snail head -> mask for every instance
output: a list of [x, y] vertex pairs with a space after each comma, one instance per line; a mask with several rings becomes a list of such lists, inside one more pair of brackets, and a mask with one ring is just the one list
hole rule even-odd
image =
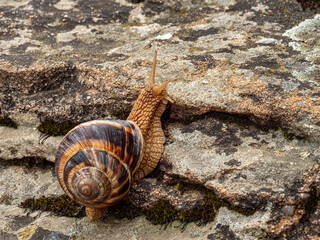
[[157, 54], [158, 50], [155, 50], [155, 53], [152, 68], [151, 76], [149, 82], [148, 81], [148, 86], [151, 86], [153, 91], [156, 95], [160, 95], [163, 94], [165, 99], [173, 103], [173, 100], [168, 96], [166, 92], [164, 94], [163, 92], [168, 84], [174, 80], [175, 79], [171, 79], [167, 81], [164, 83], [160, 84], [156, 84], [155, 81], [155, 74], [156, 64]]
[[142, 89], [127, 119], [133, 121], [138, 124], [138, 125], [142, 130], [143, 134], [146, 133], [153, 121], [154, 116], [161, 116], [168, 102], [169, 101], [173, 103], [173, 101], [168, 95], [166, 89], [167, 84], [174, 80], [173, 79], [169, 80], [164, 83], [158, 84], [155, 83], [155, 73], [156, 65], [157, 51], [156, 49], [153, 63], [152, 70], [150, 79], [146, 87]]

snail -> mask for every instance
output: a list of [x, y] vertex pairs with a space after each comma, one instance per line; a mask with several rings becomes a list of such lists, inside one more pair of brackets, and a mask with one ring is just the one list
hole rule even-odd
[[60, 185], [66, 194], [75, 201], [86, 207], [86, 215], [89, 222], [94, 221], [102, 217], [110, 206], [116, 205], [128, 192], [131, 184], [149, 174], [157, 165], [163, 153], [165, 140], [160, 120], [168, 102], [172, 101], [167, 94], [166, 89], [167, 84], [174, 79], [169, 80], [162, 84], [155, 84], [155, 70], [156, 66], [157, 50], [155, 52], [150, 79], [147, 86], [142, 90], [135, 103], [126, 121], [122, 120], [95, 120], [83, 123], [70, 130], [60, 143], [56, 154], [55, 163], [55, 170]]

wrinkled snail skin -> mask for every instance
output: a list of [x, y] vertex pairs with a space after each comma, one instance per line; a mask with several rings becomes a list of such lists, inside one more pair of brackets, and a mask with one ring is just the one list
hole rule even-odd
[[156, 63], [156, 55], [155, 53], [150, 81], [147, 86], [143, 89], [135, 103], [133, 108], [126, 121], [116, 120], [98, 120], [86, 122], [79, 125], [73, 129], [64, 137], [59, 146], [56, 154], [55, 167], [56, 174], [60, 185], [67, 195], [77, 202], [85, 206], [87, 218], [89, 222], [98, 219], [105, 213], [107, 208], [116, 204], [127, 194], [132, 183], [137, 180], [142, 178], [153, 170], [157, 165], [163, 153], [165, 140], [160, 119], [166, 107], [167, 103], [172, 100], [167, 96], [165, 87], [172, 79], [163, 84], [155, 84], [154, 80]]
[[141, 93], [136, 101], [132, 111], [127, 119], [133, 121], [138, 124], [138, 125], [141, 130], [143, 137], [145, 141], [145, 146], [143, 151], [144, 156], [142, 160], [141, 166], [134, 175], [134, 181], [142, 178], [151, 172], [157, 165], [161, 157], [164, 150], [164, 146], [165, 140], [163, 131], [161, 126], [161, 122], [160, 118], [166, 108], [167, 102], [169, 102], [165, 99], [166, 93], [165, 89], [160, 95], [156, 95], [153, 91], [151, 86], [147, 86]]

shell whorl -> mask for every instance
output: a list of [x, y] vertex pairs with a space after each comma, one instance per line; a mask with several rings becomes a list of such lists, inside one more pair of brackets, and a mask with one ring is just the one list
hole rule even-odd
[[83, 205], [93, 208], [103, 208], [111, 206], [119, 202], [127, 193], [131, 184], [133, 175], [138, 168], [143, 157], [144, 141], [139, 128], [135, 123], [130, 121], [110, 120], [100, 120], [87, 122], [79, 125], [69, 132], [60, 143], [56, 156], [56, 163], [55, 168], [58, 179], [61, 186], [68, 196]]

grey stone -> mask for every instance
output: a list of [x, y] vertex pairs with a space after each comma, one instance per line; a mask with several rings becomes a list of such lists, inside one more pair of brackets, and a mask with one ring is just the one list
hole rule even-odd
[[287, 205], [283, 207], [282, 206], [282, 210], [284, 214], [289, 215], [293, 215], [295, 210], [296, 210], [296, 207], [291, 205]]
[[11, 117], [19, 126], [16, 130], [8, 127], [0, 127], [0, 159], [4, 160], [17, 159], [21, 159], [27, 157], [34, 157], [46, 159], [49, 161], [54, 162], [55, 158], [55, 153], [58, 145], [62, 138], [63, 137], [51, 137], [43, 141], [42, 142], [43, 135], [37, 129], [37, 127], [40, 123], [36, 116], [33, 114], [16, 114]]
[[208, 116], [206, 119], [197, 121], [179, 128], [169, 126], [169, 137], [172, 141], [165, 150], [162, 168], [166, 173], [178, 175], [189, 180], [203, 185], [214, 190], [219, 196], [232, 202], [237, 205], [258, 206], [266, 201], [276, 200], [298, 203], [304, 198], [300, 193], [300, 188], [307, 173], [316, 163], [320, 153], [317, 144], [297, 139], [287, 140], [281, 132], [273, 130], [263, 131], [254, 126], [242, 127], [235, 123], [224, 123]]
[[19, 204], [23, 201], [29, 198], [39, 198], [44, 195], [49, 196], [58, 196], [63, 194], [58, 182], [53, 174], [53, 168], [52, 166], [45, 169], [38, 168], [36, 167], [28, 170], [23, 166], [8, 166], [1, 163], [0, 166], [1, 177], [0, 180], [0, 194], [1, 198], [5, 197], [11, 199], [11, 204]]
[[[54, 232], [50, 233], [50, 234], [43, 237], [43, 240], [68, 240], [69, 238], [69, 237], [60, 233], [57, 232]], [[38, 236], [34, 236], [35, 239], [37, 239], [36, 237]]]
[[[131, 239], [135, 237], [139, 239], [151, 239], [155, 236], [159, 235], [158, 239], [162, 239], [178, 237], [189, 239], [202, 239], [210, 227], [210, 225], [199, 227], [194, 223], [188, 224], [183, 234], [181, 231], [181, 223], [175, 222], [167, 228], [159, 226], [154, 226], [147, 220], [143, 217], [137, 218], [130, 221], [125, 219], [121, 220], [112, 217], [108, 217], [103, 221], [99, 221], [95, 223], [87, 223], [85, 218], [80, 219], [54, 216], [49, 212], [31, 212], [25, 209], [19, 207], [20, 203], [29, 198], [38, 198], [42, 196], [53, 197], [59, 196], [63, 194], [53, 172], [53, 166], [49, 166], [44, 169], [36, 166], [28, 170], [23, 166], [11, 166], [0, 166], [0, 236], [20, 237], [25, 236], [29, 237], [25, 239], [69, 239], [65, 236], [76, 236], [76, 239], [88, 239], [88, 236], [94, 236], [94, 239], [105, 239], [106, 235], [115, 237], [117, 239], [125, 236]], [[191, 209], [195, 207], [200, 207], [203, 195], [196, 191], [189, 191], [181, 195], [178, 191], [176, 186], [170, 187], [151, 178], [146, 178], [134, 184], [128, 197], [134, 204], [140, 207], [151, 207], [160, 200], [167, 200], [178, 209], [183, 210]]]
[[268, 238], [265, 232], [267, 224], [270, 218], [270, 214], [268, 211], [260, 212], [249, 217], [243, 217], [242, 215], [232, 212], [225, 208], [221, 208], [212, 227], [211, 231], [212, 232], [208, 235], [214, 237], [210, 239], [251, 239]]
[[[319, 65], [316, 60], [317, 52], [313, 47], [318, 35], [317, 31], [311, 31], [317, 27], [318, 15], [295, 26], [287, 17], [278, 22], [272, 18], [272, 14], [280, 14], [278, 9], [263, 4], [243, 5], [230, 2], [204, 5], [190, 4], [186, 1], [181, 6], [175, 2], [158, 2], [158, 16], [150, 5], [133, 5], [121, 0], [101, 7], [106, 11], [111, 12], [117, 8], [117, 15], [103, 15], [98, 11], [90, 17], [85, 9], [88, 4], [83, 2], [77, 5], [74, 1], [58, 2], [58, 8], [43, 4], [39, 7], [51, 14], [48, 20], [50, 31], [41, 24], [37, 25], [42, 34], [32, 34], [32, 30], [21, 28], [9, 28], [11, 35], [0, 42], [3, 60], [1, 71], [3, 90], [7, 97], [1, 108], [3, 114], [9, 116], [20, 111], [36, 112], [42, 120], [48, 118], [60, 121], [69, 120], [81, 121], [115, 115], [119, 110], [118, 106], [127, 111], [142, 84], [141, 79], [147, 76], [154, 51], [145, 48], [154, 41], [165, 41], [161, 44], [155, 44], [153, 48], [160, 48], [158, 74], [162, 79], [175, 78], [177, 82], [168, 87], [169, 94], [175, 101], [171, 115], [175, 117], [200, 114], [215, 110], [250, 115], [252, 119], [260, 123], [274, 122], [298, 135], [307, 136], [317, 139], [319, 130], [315, 120], [319, 117], [316, 109], [317, 103], [317, 82], [313, 80], [319, 75]], [[79, 61], [104, 66], [104, 72], [95, 68], [61, 63], [49, 64], [36, 64], [34, 58], [38, 60]], [[261, 38], [260, 42], [270, 35], [279, 40], [275, 46], [259, 46], [249, 39]], [[34, 16], [27, 13], [25, 7], [18, 5], [12, 8], [19, 8], [24, 27], [30, 26]], [[286, 6], [293, 22], [304, 20], [305, 16], [297, 12], [298, 6]], [[286, 45], [287, 36], [298, 40], [297, 34], [303, 35], [303, 44], [295, 42]], [[56, 21], [57, 9], [65, 9], [65, 14], [61, 15], [61, 22]], [[30, 67], [16, 69], [14, 58], [19, 63]], [[169, 15], [169, 9], [177, 9], [182, 8], [174, 15]], [[255, 18], [255, 11], [262, 11], [262, 19]], [[23, 85], [19, 86], [21, 81], [30, 82], [29, 90]], [[246, 14], [233, 14], [237, 9], [244, 10]], [[284, 87], [287, 81], [297, 87], [293, 88]], [[290, 51], [290, 45], [303, 47], [293, 47], [301, 53]], [[25, 97], [19, 94], [21, 90], [27, 91]], [[10, 19], [9, 15], [3, 17], [2, 22]], [[71, 10], [71, 6], [78, 11], [78, 15]], [[42, 15], [34, 15], [41, 22]], [[191, 17], [182, 14], [188, 10]], [[28, 8], [33, 9], [38, 7], [30, 4]], [[79, 93], [77, 97], [73, 96], [74, 90]], [[38, 98], [34, 98], [29, 94], [37, 94]], [[265, 18], [264, 26], [259, 24]], [[23, 56], [18, 48], [23, 48]], [[265, 19], [267, 13], [266, 8], [270, 17]], [[78, 40], [81, 44], [72, 44]], [[90, 24], [83, 24], [82, 19]], [[313, 34], [302, 34], [310, 31]], [[254, 32], [260, 32], [258, 37]], [[47, 95], [46, 90], [52, 90]], [[141, 21], [135, 25], [134, 21]], [[193, 16], [196, 11], [198, 16]], [[79, 88], [80, 83], [84, 88]]]
[[[80, 240], [92, 235], [96, 239], [114, 238], [143, 239], [238, 239], [314, 237], [319, 233], [319, 209], [318, 205], [319, 185], [319, 82], [320, 78], [319, 43], [319, 15], [303, 10], [296, 1], [223, 1], [182, 1], [149, 0], [134, 4], [124, 0], [104, 1], [61, 0], [57, 1], [9, 1], [0, 2], [0, 103], [1, 117], [10, 118], [20, 126], [16, 129], [0, 126], [0, 212], [0, 236], [8, 239], [57, 236], [77, 236]], [[169, 96], [174, 100], [163, 118], [164, 127], [168, 141], [159, 167], [168, 175], [178, 175], [185, 181], [204, 186], [232, 205], [255, 209], [256, 213], [250, 217], [222, 207], [214, 222], [202, 227], [190, 224], [182, 234], [178, 231], [176, 222], [165, 230], [152, 225], [141, 216], [131, 221], [108, 218], [106, 222], [86, 223], [85, 219], [75, 219], [52, 216], [48, 213], [25, 212], [16, 205], [29, 197], [56, 196], [62, 194], [51, 167], [27, 169], [21, 166], [9, 164], [10, 160], [31, 157], [44, 159], [53, 162], [56, 149], [61, 137], [50, 137], [43, 142], [37, 127], [40, 123], [49, 120], [60, 122], [81, 122], [94, 119], [125, 118], [149, 76], [155, 48], [159, 50], [156, 82], [162, 82], [172, 77], [176, 80], [168, 85]], [[165, 182], [149, 177], [132, 185], [128, 199], [138, 206], [151, 206], [161, 199], [167, 200], [178, 209], [189, 209], [200, 203], [203, 196], [197, 191], [191, 191], [182, 196], [175, 187], [168, 187]]]
[[178, 190], [177, 186], [169, 186], [164, 182], [155, 181], [155, 179], [151, 178], [146, 178], [133, 184], [129, 194], [128, 195], [129, 198], [136, 206], [149, 208], [154, 206], [158, 202], [161, 200], [166, 200], [178, 210], [190, 210], [196, 208], [201, 208], [201, 204], [203, 200], [203, 194], [200, 192], [195, 190], [193, 191], [188, 191], [182, 194]]

